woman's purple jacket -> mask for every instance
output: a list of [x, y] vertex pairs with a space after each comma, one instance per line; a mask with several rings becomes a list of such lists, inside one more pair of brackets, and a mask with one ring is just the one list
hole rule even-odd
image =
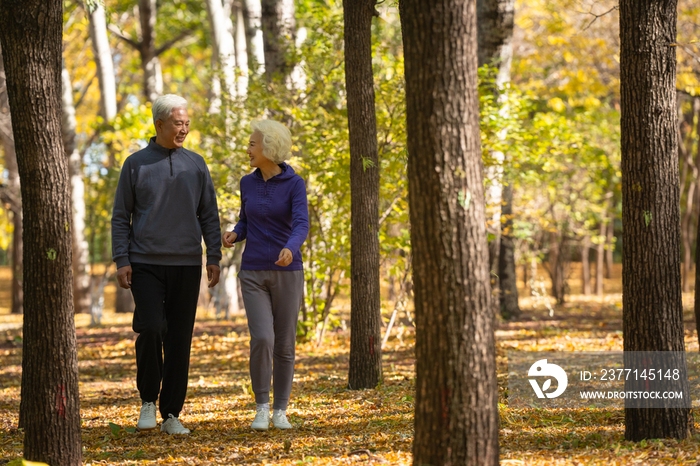
[[[306, 239], [309, 229], [306, 189], [304, 181], [288, 164], [280, 163], [281, 173], [265, 181], [259, 169], [243, 177], [240, 182], [241, 202], [241, 209], [238, 222], [233, 231], [237, 233], [236, 242], [247, 241], [242, 258], [241, 270], [278, 270], [282, 271], [303, 270], [303, 264], [300, 248]], [[283, 248], [287, 248], [293, 253], [293, 261], [286, 267], [275, 265]]]

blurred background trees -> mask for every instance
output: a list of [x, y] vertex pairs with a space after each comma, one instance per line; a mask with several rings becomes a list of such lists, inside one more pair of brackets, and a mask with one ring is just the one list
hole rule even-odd
[[[178, 93], [190, 101], [194, 123], [187, 145], [207, 158], [218, 192], [223, 227], [235, 224], [239, 208], [238, 179], [249, 171], [245, 151], [251, 119], [272, 117], [289, 125], [295, 138], [293, 166], [307, 181], [311, 230], [304, 248], [306, 284], [298, 335], [321, 342], [325, 331], [350, 327], [341, 311], [349, 311], [350, 259], [350, 161], [342, 3], [338, 0], [171, 0], [65, 0], [64, 5], [64, 100], [64, 137], [71, 166], [75, 225], [82, 214], [85, 227], [74, 237], [75, 311], [93, 313], [96, 324], [104, 307], [131, 311], [130, 296], [117, 294], [111, 262], [109, 219], [116, 180], [124, 158], [144, 145], [152, 133], [150, 102], [159, 93]], [[521, 300], [551, 297], [563, 304], [571, 294], [610, 292], [602, 286], [620, 266], [622, 247], [620, 160], [619, 32], [617, 5], [583, 0], [557, 0], [553, 2], [480, 2], [481, 7], [514, 8], [512, 36], [485, 35], [511, 47], [510, 80], [504, 78], [509, 48], [482, 45], [480, 76], [480, 119], [486, 192], [507, 188], [511, 197], [486, 197], [488, 241], [508, 240]], [[378, 210], [382, 331], [398, 332], [413, 321], [407, 193], [403, 51], [397, 5], [389, 1], [376, 5], [379, 16], [371, 24], [379, 183]], [[692, 289], [700, 188], [698, 184], [698, 136], [700, 125], [700, 48], [697, 42], [700, 14], [693, 2], [682, 0], [678, 6], [678, 108], [683, 290]], [[5, 131], [5, 105], [0, 116], [3, 175], [0, 221], [0, 264], [14, 265], [13, 310], [21, 313], [21, 281], [18, 195], [11, 132]], [[225, 253], [225, 285], [211, 295], [204, 290], [200, 304], [223, 319], [241, 309], [235, 278], [241, 247]], [[501, 308], [504, 319], [518, 317], [513, 303]], [[509, 274], [496, 264], [491, 271], [502, 280]], [[571, 279], [573, 269], [581, 281]]]

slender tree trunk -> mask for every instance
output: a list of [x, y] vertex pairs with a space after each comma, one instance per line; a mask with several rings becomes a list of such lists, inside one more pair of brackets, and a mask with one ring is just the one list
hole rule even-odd
[[249, 77], [248, 52], [248, 48], [246, 36], [246, 28], [243, 8], [241, 4], [236, 4], [235, 9], [236, 24], [235, 27], [235, 46], [237, 73], [236, 81], [237, 83], [237, 92], [239, 96], [245, 96], [247, 93]]
[[211, 30], [213, 54], [215, 68], [213, 89], [215, 91], [209, 111], [220, 112], [222, 93], [230, 98], [236, 95], [235, 77], [236, 59], [236, 52], [234, 42], [234, 32], [231, 17], [230, 3], [226, 0], [222, 5], [222, 0], [205, 0]]
[[615, 245], [614, 226], [615, 217], [611, 214], [608, 220], [606, 234], [605, 261], [604, 260], [605, 268], [605, 278], [611, 279], [613, 274], [614, 262], [613, 258]]
[[54, 465], [80, 465], [82, 459], [77, 355], [72, 302], [72, 270], [70, 183], [61, 137], [61, 109], [62, 1], [33, 0], [15, 1], [4, 0], [0, 5], [0, 37], [7, 76], [7, 85], [21, 184], [23, 205], [25, 309], [23, 328], [23, 350], [20, 422], [24, 428], [24, 456], [27, 460], [44, 462]]
[[345, 67], [351, 164], [351, 341], [348, 385], [352, 389], [374, 388], [382, 381], [381, 340], [380, 260], [378, 235], [379, 227], [379, 162], [378, 157], [374, 85], [372, 63], [372, 44], [371, 25], [375, 10], [375, 0], [344, 0]]
[[483, 178], [478, 117], [476, 2], [460, 0], [437, 0], [433, 2], [403, 0], [399, 3], [405, 58], [407, 113], [409, 195], [416, 323], [416, 393], [413, 461], [415, 465], [497, 465], [499, 460], [497, 394], [494, 334], [486, 241]]
[[248, 53], [248, 62], [250, 66], [250, 70], [255, 73], [264, 72], [265, 68], [264, 43], [263, 38], [263, 33], [261, 25], [261, 0], [243, 0], [244, 19], [246, 34], [246, 46]]
[[265, 63], [265, 75], [269, 81], [276, 77], [285, 82], [293, 68], [290, 58], [291, 49], [295, 39], [295, 31], [296, 25], [294, 4], [293, 0], [261, 0], [261, 23]]
[[7, 187], [2, 190], [2, 201], [8, 204], [12, 214], [13, 232], [11, 260], [12, 273], [11, 290], [11, 314], [23, 314], [22, 263], [22, 213], [20, 179], [18, 170], [12, 125], [7, 92], [6, 81], [1, 48], [0, 49], [0, 142], [2, 143], [4, 152], [5, 168], [8, 172]]
[[590, 265], [589, 257], [590, 245], [590, 236], [586, 235], [582, 240], [581, 249], [582, 280], [582, 295], [591, 295]]
[[513, 214], [512, 209], [513, 187], [512, 183], [508, 183], [503, 186], [503, 198], [502, 215], [504, 219], [500, 244], [499, 263], [498, 268], [499, 272], [500, 292], [500, 313], [503, 318], [509, 320], [517, 319], [521, 314], [518, 301], [517, 281], [513, 240], [512, 236], [513, 224]]
[[[679, 172], [677, 152], [676, 77], [676, 48], [668, 45], [676, 41], [676, 0], [620, 0], [620, 21], [621, 57], [620, 63], [621, 95], [623, 230], [623, 332], [625, 352], [642, 351], [684, 352], [684, 343], [680, 266], [680, 243]], [[635, 441], [650, 438], [686, 438], [689, 434], [690, 410], [685, 408], [643, 409], [625, 408], [625, 439]]]
[[[692, 150], [692, 146], [686, 150], [683, 141], [679, 140], [678, 147], [684, 162], [684, 166], [693, 174], [686, 194], [686, 205], [682, 217], [682, 225], [681, 229], [683, 242], [683, 293], [689, 293], [691, 281], [690, 276], [692, 271], [693, 259], [693, 254], [692, 247], [694, 240], [693, 236], [694, 232], [693, 223], [695, 210], [695, 203], [697, 196], [697, 188], [699, 171], [698, 167], [700, 150], [700, 146], [697, 148], [694, 159], [690, 154]], [[693, 116], [697, 118], [698, 130], [700, 130], [700, 97], [693, 99]], [[681, 189], [683, 189], [685, 183], [681, 183]]]
[[486, 64], [496, 67], [498, 71], [496, 82], [498, 89], [510, 81], [510, 72], [513, 53], [512, 41], [514, 24], [514, 13], [515, 0], [477, 0], [478, 32], [478, 62], [480, 67]]
[[[490, 268], [493, 272], [492, 276], [499, 298], [495, 304], [500, 306], [502, 316], [506, 319], [516, 317], [520, 312], [516, 299], [512, 300], [514, 288], [517, 299], [517, 289], [513, 280], [505, 279], [508, 289], [504, 289], [503, 277], [515, 277], [514, 253], [512, 240], [506, 239], [503, 246], [503, 232], [507, 228], [502, 220], [505, 211], [512, 212], [512, 183], [508, 188], [510, 192], [507, 199], [504, 190], [509, 183], [507, 169], [507, 154], [497, 151], [491, 154], [496, 164], [487, 168], [487, 176], [491, 183], [486, 195], [486, 205], [495, 206], [494, 214], [491, 219], [495, 235], [490, 244]], [[512, 39], [514, 23], [514, 0], [477, 0], [478, 54], [478, 67], [486, 65], [496, 67], [497, 73], [494, 92], [499, 98], [509, 80], [512, 57]], [[503, 131], [497, 137], [504, 139], [508, 135]], [[501, 254], [511, 256], [505, 260], [500, 259]], [[501, 113], [506, 116], [507, 109], [504, 107]]]
[[62, 136], [65, 153], [68, 163], [71, 188], [72, 214], [73, 280], [73, 294], [75, 313], [86, 313], [90, 312], [91, 299], [90, 294], [90, 277], [88, 271], [88, 245], [85, 235], [85, 190], [82, 172], [82, 163], [75, 139], [76, 135], [76, 128], [75, 109], [73, 105], [72, 87], [68, 70], [63, 66], [62, 71]]
[[[606, 242], [602, 241], [597, 244], [596, 249], [596, 269], [595, 292], [597, 296], [603, 296], [604, 290], [604, 286], [603, 282], [604, 276], [605, 244]], [[607, 229], [606, 224], [601, 220], [600, 225], [599, 236], [604, 237], [606, 233]]]
[[147, 101], [152, 102], [163, 93], [163, 82], [160, 62], [157, 53], [155, 39], [156, 37], [155, 30], [157, 14], [156, 5], [156, 0], [139, 0], [139, 17], [141, 29], [141, 41], [139, 45], [139, 49], [144, 73], [144, 94]]
[[[13, 233], [12, 248], [12, 282], [11, 286], [12, 300], [11, 314], [23, 314], [24, 310], [23, 273], [23, 227], [21, 201], [21, 195], [19, 195], [20, 203], [18, 208], [12, 210]], [[20, 189], [19, 182], [19, 178], [15, 159], [15, 166], [12, 172], [8, 167], [8, 172], [11, 178], [8, 175], [8, 185], [11, 191], [15, 190], [19, 193]], [[10, 186], [10, 180], [12, 180], [12, 184]]]
[[561, 233], [552, 232], [550, 235], [549, 269], [552, 288], [552, 295], [556, 300], [557, 304], [561, 305], [565, 303], [567, 288], [567, 278], [569, 262], [570, 263], [568, 243], [566, 237], [566, 232]]
[[117, 113], [117, 106], [116, 87], [113, 62], [107, 31], [105, 12], [101, 2], [97, 1], [91, 5], [89, 14], [90, 24], [90, 34], [93, 46], [95, 61], [100, 89], [101, 113], [105, 121], [109, 122], [113, 120]]

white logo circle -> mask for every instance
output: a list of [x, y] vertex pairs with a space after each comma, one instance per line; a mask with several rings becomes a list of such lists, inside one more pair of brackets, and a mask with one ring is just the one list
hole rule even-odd
[[547, 379], [541, 388], [536, 380], [532, 379], [528, 379], [538, 398], [555, 398], [561, 395], [566, 389], [568, 382], [568, 378], [566, 373], [559, 365], [547, 363], [547, 359], [543, 359], [535, 362], [530, 368], [528, 372], [528, 376], [543, 377], [553, 377], [557, 382], [557, 387], [555, 391], [550, 393], [545, 393], [551, 387], [551, 379]]

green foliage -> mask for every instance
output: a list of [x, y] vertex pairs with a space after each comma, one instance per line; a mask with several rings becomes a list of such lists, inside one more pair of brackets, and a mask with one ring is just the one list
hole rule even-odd
[[[616, 11], [585, 28], [593, 17], [574, 12], [574, 1], [558, 0], [553, 4], [539, 0], [519, 7], [518, 23], [528, 47], [513, 60], [514, 83], [497, 90], [492, 69], [480, 69], [480, 119], [486, 188], [507, 183], [515, 187], [513, 232], [520, 261], [547, 256], [550, 236], [568, 237], [574, 245], [582, 237], [591, 236], [593, 244], [604, 240], [598, 236], [598, 224], [620, 211], [619, 116], [617, 109], [617, 58], [611, 42]], [[237, 220], [240, 207], [239, 179], [251, 171], [245, 152], [253, 118], [274, 118], [290, 126], [294, 141], [292, 166], [306, 180], [311, 229], [303, 250], [306, 277], [305, 304], [300, 332], [310, 337], [317, 333], [327, 315], [330, 326], [343, 325], [336, 311], [342, 304], [332, 298], [347, 291], [350, 268], [350, 198], [349, 152], [344, 67], [342, 1], [295, 1], [297, 25], [306, 29], [306, 39], [290, 53], [290, 60], [297, 64], [297, 79], [287, 82], [267, 82], [265, 77], [251, 71], [247, 96], [222, 95], [220, 109], [213, 112], [211, 86], [211, 35], [203, 1], [180, 0], [158, 3], [157, 42], [158, 47], [187, 29], [191, 35], [160, 56], [167, 91], [187, 96], [193, 125], [186, 146], [206, 157], [217, 192], [222, 226], [230, 230]], [[142, 104], [142, 74], [139, 54], [122, 41], [114, 42], [116, 71], [119, 84], [120, 112], [113, 122], [103, 122], [96, 114], [97, 85], [89, 83], [94, 70], [77, 44], [90, 40], [81, 8], [67, 8], [67, 62], [74, 78], [76, 98], [84, 93], [86, 99], [78, 111], [79, 136], [86, 149], [86, 201], [88, 205], [87, 235], [93, 260], [110, 260], [109, 220], [119, 168], [127, 156], [142, 147], [153, 133], [149, 106]], [[396, 4], [378, 4], [381, 16], [371, 22], [379, 160], [376, 167], [365, 158], [363, 168], [380, 170], [379, 238], [383, 278], [398, 279], [410, 273], [410, 230], [408, 208], [404, 72], [400, 25]], [[137, 40], [136, 0], [106, 1], [107, 18], [126, 35]], [[457, 193], [459, 203], [466, 209], [474, 202], [471, 191]], [[501, 205], [486, 205], [490, 219]], [[226, 261], [232, 261], [234, 254], [226, 249]]]
[[121, 438], [122, 432], [130, 433], [128, 434], [133, 434], [137, 432], [137, 429], [133, 427], [123, 427], [110, 421], [108, 424], [112, 438], [115, 439]]
[[[513, 84], [494, 93], [495, 71], [484, 67], [480, 72], [480, 90], [482, 145], [485, 167], [500, 163], [491, 155], [499, 151], [505, 154], [501, 171], [486, 171], [486, 173], [503, 173], [503, 179], [485, 178], [485, 185], [504, 182], [513, 183], [515, 195], [512, 235], [515, 239], [520, 258], [525, 261], [532, 257], [544, 258], [551, 246], [552, 235], [575, 243], [585, 236], [594, 236], [594, 243], [599, 241], [597, 226], [606, 219], [609, 210], [615, 209], [614, 200], [620, 198], [619, 143], [619, 113], [611, 106], [564, 103], [559, 97], [542, 99], [532, 92], [524, 92]], [[501, 206], [487, 205], [487, 210], [492, 212]]]

